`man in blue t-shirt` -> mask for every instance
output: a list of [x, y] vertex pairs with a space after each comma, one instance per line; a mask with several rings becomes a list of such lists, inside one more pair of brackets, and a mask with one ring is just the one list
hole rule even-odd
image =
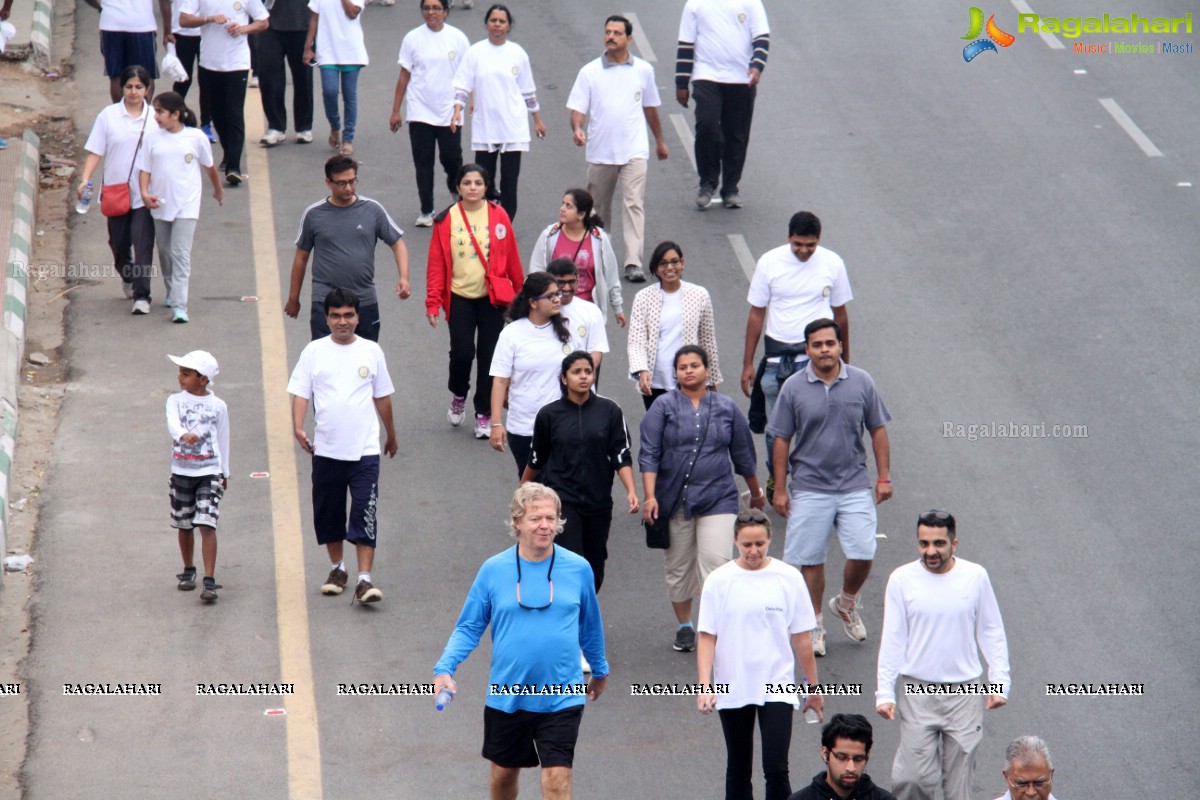
[[[560, 499], [552, 489], [531, 481], [518, 488], [512, 497], [510, 531], [518, 543], [487, 560], [480, 568], [449, 640], [434, 669], [436, 690], [458, 691], [452, 675], [477, 646], [489, 624], [492, 629], [492, 656], [485, 712], [482, 756], [492, 762], [489, 784], [491, 800], [517, 798], [521, 768], [540, 766], [544, 798], [570, 798], [574, 749], [586, 699], [596, 700], [604, 690], [609, 671], [605, 656], [604, 633], [591, 568], [584, 558], [553, 544], [562, 527]], [[579, 654], [581, 650], [594, 672], [585, 685]]]

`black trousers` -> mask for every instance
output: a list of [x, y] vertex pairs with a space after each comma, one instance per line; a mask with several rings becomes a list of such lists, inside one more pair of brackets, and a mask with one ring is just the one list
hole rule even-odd
[[465, 397], [470, 389], [472, 362], [476, 367], [476, 389], [473, 406], [476, 414], [490, 415], [492, 382], [490, 367], [497, 341], [504, 324], [504, 309], [492, 305], [487, 296], [469, 300], [451, 292], [448, 326], [450, 335], [449, 370], [448, 390], [456, 397]]
[[446, 175], [446, 185], [452, 197], [457, 191], [455, 180], [462, 165], [461, 128], [451, 133], [449, 126], [436, 126], [419, 122], [410, 122], [408, 128], [416, 176], [416, 180], [422, 214], [431, 214], [435, 211], [434, 196], [434, 159], [436, 146], [441, 165]]
[[696, 127], [694, 148], [700, 187], [715, 191], [719, 188], [722, 198], [737, 193], [747, 153], [757, 87], [741, 84], [726, 84], [702, 80], [692, 82], [692, 95], [695, 100], [695, 123]]
[[209, 94], [214, 125], [223, 151], [224, 172], [240, 172], [245, 137], [244, 106], [248, 74], [246, 70], [224, 72], [209, 70], [200, 66], [199, 71], [200, 90], [203, 94]]
[[[475, 151], [475, 163], [485, 168], [491, 174], [493, 189], [488, 199], [497, 200], [506, 211], [511, 221], [515, 220], [517, 208], [517, 197], [522, 151], [500, 152]], [[497, 176], [497, 161], [503, 177]], [[495, 193], [498, 185], [499, 193]]]
[[311, 131], [313, 126], [314, 105], [313, 96], [313, 68], [302, 62], [306, 31], [278, 31], [270, 28], [257, 35], [257, 68], [262, 106], [270, 129], [281, 131], [287, 130], [287, 114], [285, 102], [287, 77], [285, 71], [285, 61], [292, 78], [293, 94], [292, 108], [295, 131]]
[[563, 517], [565, 521], [563, 532], [557, 537], [556, 542], [571, 551], [584, 557], [593, 569], [595, 588], [598, 593], [603, 582], [605, 564], [607, 557], [607, 544], [612, 518], [612, 506], [602, 510], [583, 509], [565, 501], [561, 503]]
[[766, 702], [762, 706], [749, 705], [734, 709], [722, 709], [719, 713], [727, 748], [726, 790], [725, 800], [753, 800], [752, 774], [755, 720], [757, 716], [762, 746], [762, 762], [766, 787], [765, 800], [787, 800], [791, 793], [788, 765], [788, 753], [792, 731], [793, 707], [790, 703]]
[[[193, 83], [194, 71], [198, 63], [200, 51], [200, 36], [176, 36], [175, 46], [177, 56], [183, 64], [188, 77], [186, 81], [173, 83], [173, 90], [185, 99]], [[199, 119], [201, 125], [211, 124], [211, 112], [208, 98], [203, 91], [198, 89], [199, 99]]]
[[110, 247], [114, 260], [114, 264], [125, 283], [132, 285], [134, 299], [151, 300], [151, 274], [153, 270], [153, 254], [155, 238], [155, 229], [149, 209], [142, 207], [134, 209], [122, 216], [106, 218]]

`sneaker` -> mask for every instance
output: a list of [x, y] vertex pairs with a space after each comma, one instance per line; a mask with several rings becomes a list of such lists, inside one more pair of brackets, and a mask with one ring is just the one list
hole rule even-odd
[[696, 640], [696, 634], [694, 626], [689, 625], [685, 626], [680, 626], [677, 630], [674, 642], [672, 646], [674, 650], [681, 652], [691, 652], [695, 650]]
[[846, 610], [839, 604], [837, 597], [830, 597], [829, 606], [833, 612], [839, 616], [843, 623], [845, 633], [852, 641], [865, 641], [867, 637], [867, 632], [856, 607]]
[[150, 309], [150, 303], [148, 299], [140, 298], [134, 301], [131, 313], [135, 315], [145, 315], [149, 313]]
[[231, 186], [238, 186], [242, 181], [242, 177], [240, 173], [230, 170], [232, 171], [227, 171], [225, 175], [226, 183]]
[[475, 414], [475, 432], [474, 434], [476, 439], [490, 439], [491, 433], [491, 422], [490, 415], [482, 414]]
[[395, 6], [395, 0], [380, 0], [380, 5], [386, 7]]
[[453, 396], [447, 414], [449, 422], [452, 426], [457, 427], [462, 423], [465, 417], [465, 407], [466, 397], [461, 397]]
[[580, 658], [580, 663], [583, 674], [592, 674], [592, 669], [590, 664], [582, 652], [581, 651]]
[[360, 603], [372, 603], [382, 601], [382, 592], [369, 581], [365, 580], [359, 580], [355, 590], [355, 599]]
[[417, 218], [415, 222], [415, 227], [432, 227], [433, 223], [433, 214], [422, 212]]
[[624, 269], [624, 276], [626, 280], [632, 283], [642, 283], [647, 280], [647, 276], [641, 267], [635, 264], [627, 264]]
[[298, 131], [296, 134], [295, 140], [297, 144], [307, 144], [313, 142], [313, 134], [311, 130], [306, 130], [304, 131]]
[[173, 310], [172, 323], [189, 323], [189, 317], [186, 311], [182, 309], [177, 308]]
[[123, 281], [122, 286], [123, 292], [126, 299], [133, 299], [134, 295], [134, 291], [132, 282], [127, 281]]
[[218, 138], [214, 131], [210, 123], [201, 126], [200, 129], [202, 133], [204, 133], [211, 143], [218, 143]]
[[744, 206], [739, 194], [736, 192], [723, 197], [723, 204], [726, 209], [739, 209]]
[[260, 144], [267, 147], [271, 147], [283, 142], [286, 140], [286, 134], [282, 131], [272, 129], [268, 129], [260, 140]]
[[172, 301], [169, 295], [163, 301], [164, 307], [169, 308], [172, 306]]
[[184, 572], [177, 574], [178, 584], [178, 589], [182, 591], [190, 591], [195, 589], [197, 572], [194, 566], [191, 568], [185, 568]]
[[348, 578], [347, 572], [343, 569], [339, 568], [333, 568], [329, 574], [326, 581], [321, 588], [322, 594], [329, 595], [334, 595], [341, 594], [347, 584]]
[[713, 192], [711, 189], [705, 187], [701, 187], [696, 198], [696, 205], [699, 210], [706, 210], [710, 205], [712, 200]]
[[254, 75], [249, 78], [247, 86], [252, 89], [259, 89], [259, 80], [258, 76]]
[[214, 578], [205, 576], [203, 579], [203, 589], [200, 596], [201, 601], [212, 602], [218, 599], [218, 595], [216, 589], [220, 588], [220, 585], [216, 583]]
[[824, 657], [826, 654], [825, 638], [826, 632], [822, 626], [812, 630], [812, 648], [815, 656]]

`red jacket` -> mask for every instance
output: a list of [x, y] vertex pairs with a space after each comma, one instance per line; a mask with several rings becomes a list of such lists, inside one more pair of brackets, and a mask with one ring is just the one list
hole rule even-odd
[[[499, 204], [489, 201], [487, 205], [490, 248], [486, 270], [489, 280], [508, 278], [517, 293], [523, 286], [524, 272], [511, 222], [506, 212]], [[435, 218], [427, 267], [426, 316], [436, 315], [440, 307], [449, 319], [452, 258], [450, 247], [450, 209], [448, 208]]]

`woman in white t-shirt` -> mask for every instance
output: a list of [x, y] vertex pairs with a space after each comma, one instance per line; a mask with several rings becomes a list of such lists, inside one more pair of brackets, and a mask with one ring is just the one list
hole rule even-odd
[[139, 187], [145, 204], [153, 218], [160, 265], [166, 288], [165, 304], [173, 309], [173, 323], [188, 323], [188, 287], [192, 246], [201, 204], [202, 184], [201, 169], [207, 173], [214, 189], [213, 196], [220, 206], [223, 202], [224, 193], [219, 174], [214, 165], [211, 145], [207, 137], [197, 126], [197, 120], [180, 95], [172, 91], [160, 94], [153, 101], [155, 119], [159, 129], [149, 136], [140, 157]]
[[[305, 62], [319, 67], [324, 110], [331, 129], [328, 141], [331, 148], [339, 150], [342, 155], [352, 156], [357, 117], [357, 87], [359, 72], [369, 61], [365, 45], [360, 16], [367, 0], [310, 0], [309, 7], [312, 12], [304, 53]], [[344, 126], [338, 110], [339, 84], [344, 106]]]
[[[756, 718], [760, 732], [766, 800], [786, 800], [791, 794], [787, 762], [794, 711], [799, 705], [795, 684], [819, 682], [810, 633], [816, 622], [806, 585], [798, 569], [768, 556], [772, 525], [764, 511], [753, 508], [738, 515], [732, 529], [739, 557], [714, 570], [705, 581], [701, 597], [697, 651], [698, 683], [703, 687], [696, 706], [703, 715], [718, 709], [727, 748], [726, 799], [752, 796], [753, 735]], [[803, 705], [823, 719], [823, 697], [819, 694], [810, 694]], [[798, 681], [795, 668], [798, 662], [803, 672]]]
[[454, 77], [454, 110], [450, 125], [452, 132], [462, 126], [464, 108], [471, 105], [472, 125], [471, 139], [476, 163], [486, 168], [499, 185], [498, 200], [513, 221], [517, 215], [517, 195], [522, 153], [529, 150], [530, 134], [526, 111], [532, 114], [537, 138], [544, 138], [546, 129], [541, 119], [534, 80], [528, 56], [523, 48], [507, 39], [514, 20], [505, 4], [492, 4], [485, 17], [489, 38], [470, 46]]
[[700, 345], [709, 356], [711, 385], [715, 386], [722, 381], [717, 350], [712, 301], [706, 289], [682, 280], [685, 263], [681, 247], [673, 241], [663, 241], [655, 248], [649, 263], [651, 272], [658, 279], [658, 285], [643, 288], [636, 294], [631, 308], [627, 343], [630, 374], [643, 398], [644, 406], [648, 410], [655, 399], [675, 387], [674, 355], [683, 345]]
[[[578, 348], [573, 344], [570, 331], [561, 314], [561, 295], [555, 278], [545, 272], [537, 272], [526, 277], [522, 288], [510, 306], [508, 314], [511, 321], [501, 332], [495, 348], [490, 371], [492, 378], [490, 446], [501, 452], [509, 445], [517, 465], [518, 477], [523, 473], [528, 460], [536, 414], [546, 404], [557, 400], [561, 396], [560, 367], [563, 357]], [[508, 413], [506, 424], [501, 422], [506, 400]]]

